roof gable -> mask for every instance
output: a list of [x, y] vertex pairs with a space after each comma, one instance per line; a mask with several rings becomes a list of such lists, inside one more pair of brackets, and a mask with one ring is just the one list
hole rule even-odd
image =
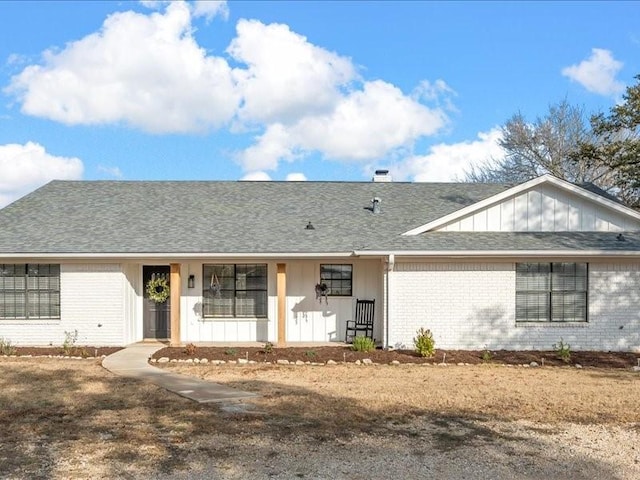
[[411, 236], [431, 231], [492, 232], [577, 232], [636, 231], [640, 230], [640, 213], [614, 201], [550, 175], [545, 175], [528, 181], [406, 232], [402, 235]]

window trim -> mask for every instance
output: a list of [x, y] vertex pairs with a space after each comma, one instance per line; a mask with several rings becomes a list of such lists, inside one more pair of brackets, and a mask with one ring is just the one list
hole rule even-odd
[[[268, 319], [269, 301], [268, 291], [269, 277], [269, 269], [267, 263], [202, 263], [202, 270], [203, 277], [202, 294], [203, 303], [202, 314], [202, 319], [236, 319], [241, 320], [264, 319]], [[220, 291], [233, 291], [233, 296], [229, 298], [233, 300], [232, 313], [228, 315], [220, 314], [205, 314], [205, 301], [209, 300], [213, 301], [216, 298], [210, 299], [205, 296], [206, 288], [206, 280], [205, 268], [210, 267], [223, 267], [226, 266], [233, 266], [233, 289], [227, 288], [220, 288]], [[264, 267], [265, 271], [264, 279], [265, 281], [264, 288], [258, 289], [254, 288], [250, 289], [237, 289], [238, 275], [238, 266], [248, 266], [250, 265]], [[265, 296], [264, 314], [259, 315], [255, 314], [255, 308], [253, 314], [246, 315], [238, 314], [237, 302], [238, 298], [238, 292], [264, 292]]]
[[[320, 274], [320, 283], [326, 284], [328, 288], [327, 296], [338, 297], [353, 297], [353, 275], [354, 269], [352, 263], [321, 263], [319, 268]], [[339, 294], [331, 293], [332, 289], [331, 281], [335, 280], [338, 281], [346, 281], [346, 280], [335, 278], [336, 279], [328, 278], [323, 278], [323, 268], [328, 266], [333, 267], [349, 267], [350, 275], [348, 279], [349, 283], [349, 293], [343, 293]]]
[[[519, 325], [554, 325], [565, 326], [569, 324], [580, 325], [585, 325], [589, 323], [589, 262], [571, 262], [561, 261], [559, 262], [516, 262], [515, 267], [516, 278], [515, 301], [515, 322]], [[584, 319], [580, 320], [572, 319], [568, 319], [554, 320], [553, 296], [560, 292], [570, 292], [584, 294]], [[580, 265], [584, 265], [585, 272], [584, 279], [584, 289], [562, 290], [554, 290], [553, 285], [554, 264], [572, 264], [576, 266]], [[548, 281], [548, 287], [544, 290], [518, 290], [517, 286], [518, 278], [518, 265], [548, 265], [548, 272], [546, 272]], [[547, 300], [546, 319], [519, 319], [517, 315], [518, 307], [518, 293], [525, 294], [530, 294], [545, 295]]]
[[[24, 294], [24, 316], [6, 316], [6, 313], [0, 316], [0, 321], [4, 322], [17, 323], [26, 322], [33, 323], [51, 321], [56, 322], [61, 319], [61, 271], [60, 264], [48, 263], [22, 263], [18, 264], [6, 263], [0, 265], [2, 269], [8, 266], [13, 266], [14, 270], [13, 278], [23, 278], [24, 280], [24, 289], [19, 289], [15, 288], [15, 282], [13, 289], [4, 288], [4, 282], [0, 282], [0, 304], [4, 305], [6, 310], [5, 298], [8, 293], [14, 294], [21, 292]], [[34, 294], [37, 298], [38, 309], [40, 312], [40, 304], [47, 303], [49, 314], [56, 306], [57, 315], [39, 315], [30, 316], [30, 310], [34, 306], [32, 301], [30, 301]], [[29, 279], [50, 278], [57, 278], [57, 288], [51, 288], [50, 284], [45, 288], [40, 288], [39, 284], [36, 288], [30, 288], [30, 283]], [[49, 275], [40, 275], [30, 276], [28, 271], [34, 266], [39, 270], [46, 265], [49, 271]], [[15, 270], [18, 265], [22, 267], [24, 272], [20, 277], [16, 275]], [[46, 303], [41, 300], [41, 294], [45, 294], [49, 297]], [[57, 270], [52, 276], [50, 272], [53, 266]], [[0, 279], [9, 278], [2, 275]]]

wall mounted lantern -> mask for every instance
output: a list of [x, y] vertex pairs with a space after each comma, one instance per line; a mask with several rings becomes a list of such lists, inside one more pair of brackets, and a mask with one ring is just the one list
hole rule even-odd
[[195, 288], [195, 275], [191, 274], [193, 275], [189, 275], [188, 280], [188, 288]]

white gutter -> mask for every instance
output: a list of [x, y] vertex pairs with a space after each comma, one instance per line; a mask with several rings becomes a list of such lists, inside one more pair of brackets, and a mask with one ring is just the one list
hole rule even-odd
[[583, 250], [453, 250], [449, 251], [435, 250], [417, 251], [413, 250], [405, 251], [369, 251], [357, 250], [353, 252], [353, 256], [386, 256], [393, 255], [397, 257], [456, 257], [460, 258], [479, 257], [547, 257], [553, 256], [570, 257], [584, 257], [589, 256], [612, 257], [627, 257], [640, 256], [640, 250], [636, 251]]
[[46, 253], [26, 252], [24, 253], [0, 253], [0, 258], [37, 258], [78, 259], [184, 259], [219, 258], [316, 258], [339, 257], [352, 257], [354, 252], [299, 253], [301, 252], [263, 253], [217, 253], [213, 252], [191, 253], [83, 253]]

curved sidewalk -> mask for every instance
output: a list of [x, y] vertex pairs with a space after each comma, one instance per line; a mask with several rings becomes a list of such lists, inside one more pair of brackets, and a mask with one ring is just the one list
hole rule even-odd
[[103, 367], [116, 375], [148, 381], [179, 395], [201, 403], [219, 402], [237, 400], [247, 398], [256, 397], [256, 394], [239, 390], [215, 383], [180, 374], [170, 372], [153, 366], [148, 363], [149, 358], [158, 350], [164, 347], [164, 345], [150, 344], [133, 344], [105, 358], [102, 363]]

